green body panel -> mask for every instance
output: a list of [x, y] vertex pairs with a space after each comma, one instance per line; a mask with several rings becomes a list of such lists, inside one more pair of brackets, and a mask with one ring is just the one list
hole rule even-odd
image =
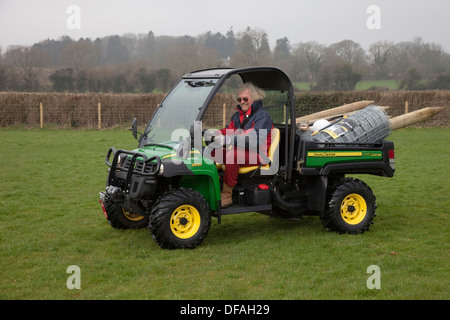
[[206, 200], [213, 211], [217, 210], [217, 203], [220, 199], [220, 184], [218, 172], [215, 163], [211, 160], [202, 156], [200, 151], [193, 149], [187, 159], [183, 159], [177, 156], [175, 151], [171, 147], [153, 146], [138, 148], [136, 151], [145, 154], [149, 158], [156, 156], [160, 157], [164, 166], [163, 177], [170, 177], [181, 176], [180, 187], [190, 188], [200, 193]]
[[212, 211], [218, 211], [217, 203], [220, 199], [220, 187], [219, 180], [207, 175], [196, 175], [194, 176], [183, 176], [180, 183], [180, 187], [189, 188], [195, 190], [201, 194], [205, 199], [208, 203]]
[[350, 162], [373, 161], [382, 160], [383, 156], [382, 151], [335, 151], [337, 150], [324, 151], [308, 151], [307, 153], [306, 162], [305, 166], [312, 168], [320, 168], [326, 166], [324, 165], [332, 164]]

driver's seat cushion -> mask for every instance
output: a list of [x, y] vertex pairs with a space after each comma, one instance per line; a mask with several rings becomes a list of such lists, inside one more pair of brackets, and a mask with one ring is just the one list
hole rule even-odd
[[[269, 171], [271, 165], [274, 161], [274, 157], [279, 146], [280, 140], [280, 131], [279, 129], [274, 127], [271, 131], [271, 144], [268, 151], [268, 158], [270, 159], [270, 163], [265, 165], [262, 165], [260, 169], [262, 171]], [[247, 166], [243, 167], [239, 167], [239, 174], [245, 174], [253, 171], [258, 169], [258, 166]], [[216, 164], [217, 168], [219, 169], [221, 168], [224, 172], [226, 168], [226, 166], [222, 164], [221, 164]]]

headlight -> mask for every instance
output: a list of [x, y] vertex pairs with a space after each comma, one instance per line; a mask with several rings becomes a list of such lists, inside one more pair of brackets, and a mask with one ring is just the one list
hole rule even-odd
[[165, 164], [161, 163], [159, 171], [159, 173], [161, 176], [164, 172], [164, 165]]

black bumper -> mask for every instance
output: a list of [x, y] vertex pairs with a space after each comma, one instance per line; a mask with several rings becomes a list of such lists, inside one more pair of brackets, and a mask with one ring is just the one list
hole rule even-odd
[[[133, 200], [152, 199], [156, 192], [157, 182], [157, 176], [161, 168], [161, 161], [160, 157], [156, 156], [149, 158], [144, 154], [138, 152], [123, 150], [115, 150], [115, 148], [110, 148], [106, 156], [105, 163], [110, 167], [107, 182], [107, 186], [115, 186], [121, 188], [126, 199], [124, 200]], [[109, 163], [112, 154], [114, 159]]]

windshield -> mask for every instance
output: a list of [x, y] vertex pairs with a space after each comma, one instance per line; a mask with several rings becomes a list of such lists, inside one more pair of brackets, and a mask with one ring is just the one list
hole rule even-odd
[[188, 136], [191, 125], [193, 125], [206, 99], [218, 81], [217, 79], [182, 79], [178, 84], [163, 101], [161, 105], [155, 113], [144, 134], [143, 145], [159, 144], [172, 146]]

